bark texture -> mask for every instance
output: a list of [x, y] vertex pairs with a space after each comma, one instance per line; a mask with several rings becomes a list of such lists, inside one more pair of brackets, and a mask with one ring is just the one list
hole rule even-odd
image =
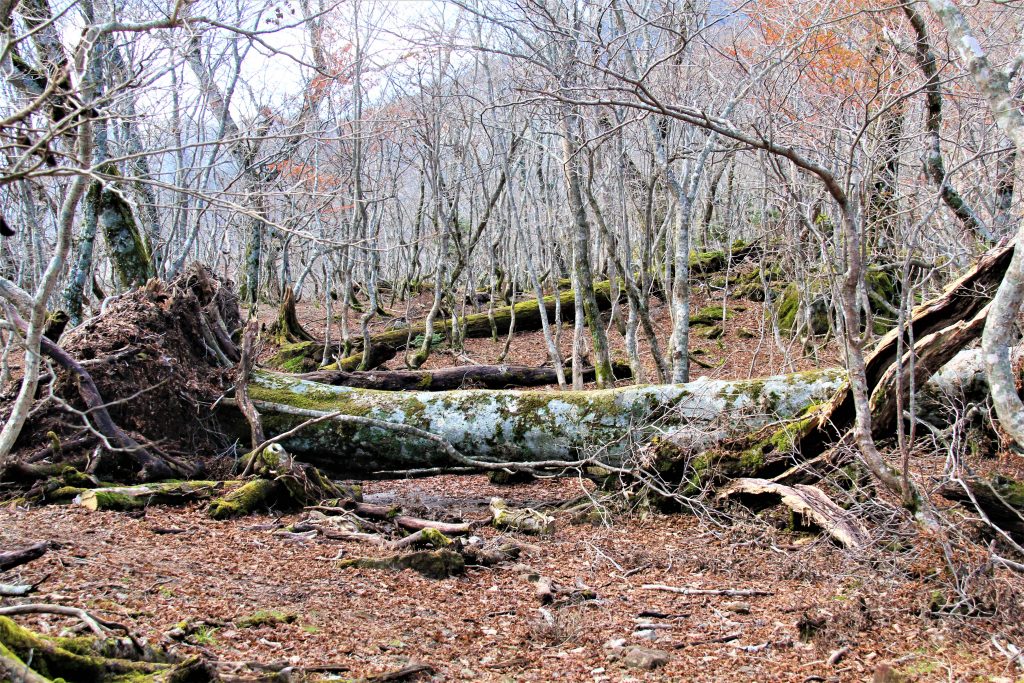
[[[634, 445], [668, 431], [676, 442], [697, 450], [741, 432], [755, 430], [779, 419], [794, 418], [812, 404], [825, 402], [846, 383], [843, 370], [826, 370], [747, 381], [701, 380], [683, 385], [632, 386], [606, 390], [570, 392], [471, 390], [444, 392], [389, 392], [329, 386], [279, 374], [258, 371], [251, 379], [250, 394], [261, 413], [268, 436], [279, 435], [314, 417], [335, 413], [357, 421], [326, 420], [285, 439], [281, 444], [297, 458], [316, 465], [332, 476], [371, 476], [378, 472], [431, 467], [465, 466], [437, 443], [400, 430], [405, 426], [439, 436], [468, 457], [493, 462], [535, 462], [592, 456], [613, 465], [622, 464]], [[234, 407], [222, 410], [223, 421], [245, 432], [247, 424]]]

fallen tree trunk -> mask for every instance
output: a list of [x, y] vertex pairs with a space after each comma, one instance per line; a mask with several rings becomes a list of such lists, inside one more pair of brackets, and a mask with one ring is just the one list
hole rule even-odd
[[[914, 334], [916, 354], [924, 360], [924, 368], [915, 373], [915, 379], [935, 372], [980, 333], [982, 325], [978, 316], [988, 304], [1008, 267], [1015, 248], [1011, 245], [991, 250], [985, 254], [974, 267], [950, 285], [943, 294], [915, 308], [906, 326]], [[865, 361], [865, 374], [870, 391], [880, 390], [873, 398], [873, 411], [877, 411], [881, 418], [873, 429], [876, 437], [890, 435], [895, 419], [895, 366], [898, 360], [907, 364], [908, 358], [897, 359], [900, 330], [893, 329], [883, 336]], [[808, 458], [818, 455], [850, 428], [856, 413], [852, 394], [846, 386], [832, 401], [803, 426], [799, 435], [794, 439], [795, 449]]]
[[[380, 371], [348, 372], [337, 370], [323, 370], [296, 375], [301, 379], [330, 385], [389, 391], [437, 391], [473, 388], [501, 389], [550, 385], [558, 383], [555, 368], [505, 365], [471, 365], [426, 371]], [[615, 363], [612, 368], [616, 379], [627, 379], [631, 377], [631, 370], [627, 364]], [[595, 372], [593, 367], [583, 369], [584, 382], [594, 382]]]
[[[738, 434], [756, 430], [778, 420], [793, 419], [809, 406], [829, 399], [845, 382], [845, 371], [826, 370], [746, 381], [702, 380], [683, 385], [632, 386], [606, 390], [553, 392], [532, 391], [468, 390], [444, 392], [389, 392], [329, 386], [271, 372], [254, 372], [249, 389], [268, 436], [283, 434], [311, 418], [334, 414], [341, 416], [306, 427], [281, 443], [291, 454], [324, 470], [330, 476], [370, 476], [388, 471], [465, 466], [438, 442], [418, 437], [416, 430], [434, 435], [455, 449], [476, 459], [500, 463], [526, 463], [591, 457], [612, 465], [623, 465], [635, 446], [665, 433], [696, 452]], [[248, 424], [230, 401], [223, 401], [222, 424], [247, 436]]]
[[[489, 313], [470, 314], [461, 319], [459, 324], [464, 328], [464, 338], [480, 338], [491, 337], [493, 333], [507, 334], [511, 325], [514, 310], [515, 330], [519, 332], [541, 330], [541, 303], [550, 321], [554, 319], [556, 303], [561, 307], [562, 320], [572, 320], [575, 309], [575, 295], [573, 290], [545, 297], [540, 301], [533, 299], [495, 309], [493, 313], [494, 328]], [[425, 334], [425, 323], [418, 323], [413, 325], [379, 333], [371, 336], [371, 344], [382, 356], [385, 349], [396, 353], [405, 349], [411, 341]], [[323, 358], [323, 342], [299, 341], [287, 345], [289, 365], [278, 361], [272, 363], [276, 368], [295, 372], [305, 369], [300, 361], [294, 361], [298, 357], [314, 359]], [[599, 309], [603, 311], [611, 307], [610, 281], [595, 283], [594, 290]], [[434, 324], [435, 333], [450, 335], [451, 325], [449, 320], [440, 318]], [[353, 350], [361, 350], [363, 342], [361, 338], [352, 338]], [[344, 365], [348, 358], [338, 361]], [[361, 357], [361, 353], [351, 357]]]
[[866, 529], [854, 515], [842, 509], [821, 490], [813, 486], [799, 484], [793, 487], [762, 479], [742, 478], [731, 483], [719, 492], [717, 498], [721, 501], [734, 496], [770, 497], [777, 498], [795, 513], [820, 528], [844, 547], [851, 548], [860, 548], [868, 545], [871, 539]]
[[6, 571], [39, 558], [46, 553], [50, 546], [45, 540], [19, 549], [8, 551], [0, 552], [0, 571]]

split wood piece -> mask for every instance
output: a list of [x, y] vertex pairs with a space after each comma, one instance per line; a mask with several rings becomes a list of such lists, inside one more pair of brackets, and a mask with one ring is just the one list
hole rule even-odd
[[[40, 340], [40, 349], [42, 353], [52, 359], [65, 370], [76, 378], [79, 394], [89, 410], [89, 418], [96, 430], [116, 445], [130, 453], [141, 467], [140, 477], [144, 481], [149, 481], [179, 477], [190, 477], [194, 472], [194, 466], [183, 463], [171, 458], [158, 456], [140, 444], [115, 423], [107, 410], [107, 406], [92, 377], [70, 354], [50, 339], [43, 336]], [[11, 308], [10, 313], [14, 323], [23, 333], [27, 332], [27, 326], [24, 320]]]
[[910, 386], [920, 387], [971, 342], [982, 334], [989, 306], [986, 306], [971, 319], [955, 321], [943, 328], [915, 341], [913, 355], [913, 373], [909, 372], [910, 354], [906, 353], [899, 363], [893, 362], [880, 378], [871, 395], [872, 431], [876, 437], [889, 436], [895, 431], [897, 422], [898, 371], [903, 368], [902, 386], [903, 406], [909, 406]]
[[[405, 515], [396, 514], [397, 509], [383, 505], [361, 502], [353, 502], [345, 506], [345, 509], [350, 509], [359, 514], [391, 521], [397, 525], [413, 531], [429, 528], [435, 529], [446, 535], [457, 535], [466, 534], [471, 531], [471, 524], [466, 522], [460, 523], [449, 523], [417, 518]], [[314, 506], [310, 509], [325, 511], [330, 511], [333, 509], [325, 506]]]
[[500, 498], [491, 498], [489, 506], [494, 527], [536, 535], [554, 533], [554, 518], [530, 508], [510, 508], [505, 501]]
[[704, 589], [684, 587], [679, 587], [661, 584], [645, 584], [640, 587], [644, 590], [655, 590], [690, 596], [710, 596], [743, 597], [770, 596], [774, 594], [773, 592], [756, 589]]
[[179, 505], [188, 502], [208, 499], [225, 488], [237, 485], [235, 481], [188, 481], [184, 482], [159, 482], [134, 486], [87, 489], [80, 492], [74, 499], [74, 503], [91, 511], [105, 510], [120, 511], [140, 509], [154, 504]]
[[339, 568], [381, 569], [395, 571], [411, 569], [429, 578], [440, 579], [448, 578], [463, 573], [465, 568], [464, 558], [459, 554], [445, 549], [432, 551], [420, 551], [383, 558], [355, 558], [343, 560], [339, 563]]
[[16, 550], [0, 552], [0, 571], [6, 571], [15, 567], [25, 564], [42, 556], [50, 549], [50, 543], [46, 541], [41, 541]]
[[[438, 391], [471, 388], [504, 389], [508, 388], [542, 386], [558, 383], [555, 368], [505, 365], [472, 365], [427, 371], [411, 370], [348, 372], [337, 370], [321, 370], [297, 375], [300, 379], [336, 386], [343, 386], [390, 391]], [[613, 372], [617, 379], [629, 379], [632, 375], [628, 364], [614, 363]], [[590, 367], [583, 370], [583, 378], [585, 382], [595, 381], [595, 369]]]
[[[1003, 278], [1014, 252], [1014, 245], [992, 249], [980, 258], [976, 266], [947, 287], [943, 294], [915, 308], [907, 325], [916, 341], [930, 337], [931, 344], [946, 345], [943, 354], [955, 355], [970, 339], [969, 331], [975, 329], [974, 325], [946, 334], [935, 334], [954, 324], [973, 320], [988, 304]], [[855, 414], [852, 394], [847, 385], [835, 395], [832, 400], [808, 421], [799, 439], [797, 451], [805, 457], [814, 457], [822, 452], [852, 425]], [[894, 329], [885, 334], [865, 360], [865, 372], [869, 391], [878, 387], [889, 368], [897, 361], [898, 329]], [[919, 353], [932, 354], [929, 349], [915, 345]]]
[[870, 535], [859, 521], [832, 501], [826, 494], [816, 487], [802, 484], [789, 486], [762, 479], [743, 478], [735, 480], [721, 490], [717, 495], [718, 501], [723, 501], [732, 496], [741, 494], [758, 496], [769, 495], [781, 498], [781, 502], [803, 518], [811, 521], [844, 547], [851, 548], [865, 547], [871, 543]]

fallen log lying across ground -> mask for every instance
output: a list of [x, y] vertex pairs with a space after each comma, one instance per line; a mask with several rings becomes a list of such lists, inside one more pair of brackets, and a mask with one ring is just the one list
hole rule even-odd
[[[531, 299], [508, 306], [498, 307], [491, 313], [470, 314], [460, 320], [464, 338], [481, 338], [507, 334], [514, 318], [515, 332], [541, 330], [541, 302], [550, 322], [554, 321], [556, 306], [560, 309], [561, 320], [572, 321], [575, 314], [575, 292], [568, 291], [544, 297], [539, 303], [537, 299]], [[281, 311], [275, 334], [279, 337], [297, 340], [293, 343], [282, 344], [280, 353], [269, 363], [278, 369], [295, 372], [313, 369], [323, 356], [323, 341], [308, 341], [310, 334], [298, 326], [296, 314]], [[425, 323], [422, 322], [371, 335], [371, 346], [377, 356], [388, 360], [387, 351], [399, 352], [405, 349], [419, 336], [421, 340], [425, 332]], [[606, 310], [612, 306], [610, 280], [594, 284], [595, 296], [600, 310]], [[450, 334], [450, 320], [440, 318], [434, 323], [435, 334]], [[338, 361], [344, 369], [353, 369], [353, 362], [358, 363], [358, 354]], [[360, 351], [363, 344], [362, 337], [352, 337], [352, 350]], [[294, 307], [294, 298], [286, 298], [282, 305]], [[296, 329], [281, 331], [280, 325], [294, 324]]]
[[[632, 386], [606, 390], [553, 392], [539, 391], [467, 390], [444, 392], [390, 392], [331, 386], [259, 370], [252, 376], [248, 393], [259, 410], [267, 436], [282, 434], [310, 419], [338, 413], [337, 417], [308, 426], [282, 441], [282, 446], [299, 459], [314, 464], [330, 476], [367, 476], [386, 471], [467, 466], [442, 445], [443, 441], [467, 457], [493, 462], [524, 463], [592, 457], [612, 465], [623, 464], [629, 454], [656, 435], [670, 434], [676, 444], [686, 443], [693, 453], [737, 434], [756, 430], [776, 421], [795, 418], [810, 406], [826, 401], [845, 384], [845, 372], [833, 369], [752, 380], [731, 381], [702, 379], [688, 384]], [[223, 425], [247, 435], [248, 428], [242, 415], [226, 400], [220, 414]]]
[[[296, 375], [301, 379], [330, 385], [390, 391], [436, 391], [472, 388], [504, 389], [515, 387], [530, 387], [557, 384], [557, 375], [554, 368], [506, 365], [469, 365], [435, 370], [413, 370], [348, 372], [341, 370], [322, 370]], [[629, 379], [633, 373], [627, 364], [613, 363], [613, 373], [617, 379]], [[583, 369], [583, 382], [594, 382], [595, 372], [593, 367]]]

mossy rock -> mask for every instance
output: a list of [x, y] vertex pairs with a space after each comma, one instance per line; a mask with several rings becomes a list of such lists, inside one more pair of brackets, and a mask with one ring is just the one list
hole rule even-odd
[[691, 273], [697, 275], [702, 275], [723, 270], [726, 264], [726, 255], [724, 251], [720, 250], [712, 251], [691, 251], [689, 261], [689, 265]]
[[464, 573], [465, 567], [465, 562], [461, 554], [442, 549], [433, 551], [420, 551], [383, 558], [355, 558], [341, 561], [338, 567], [343, 568], [378, 569], [396, 571], [411, 569], [429, 578], [438, 579], [447, 578]]
[[746, 328], [739, 328], [737, 331], [737, 337], [741, 339], [754, 339], [757, 335], [753, 332]]
[[[887, 271], [871, 267], [865, 274], [865, 280], [873, 321], [872, 329], [875, 334], [883, 334], [895, 324], [892, 312], [888, 308], [898, 305], [900, 293], [896, 282]], [[804, 314], [803, 309], [807, 304], [801, 300], [801, 289], [794, 282], [788, 284], [783, 290], [777, 307], [779, 328], [788, 334], [793, 334], [799, 327], [798, 322]], [[821, 335], [827, 333], [831, 326], [829, 299], [831, 295], [824, 291], [823, 281], [816, 281], [809, 285], [811, 299], [809, 311], [806, 315], [811, 335]], [[862, 319], [862, 325], [867, 324]]]
[[724, 329], [722, 325], [715, 325], [711, 326], [698, 328], [695, 332], [696, 335], [711, 340], [720, 339], [724, 334]]
[[721, 324], [723, 319], [727, 320], [733, 316], [733, 312], [728, 309], [721, 306], [709, 306], [701, 309], [695, 314], [690, 317], [690, 327], [712, 326]]

